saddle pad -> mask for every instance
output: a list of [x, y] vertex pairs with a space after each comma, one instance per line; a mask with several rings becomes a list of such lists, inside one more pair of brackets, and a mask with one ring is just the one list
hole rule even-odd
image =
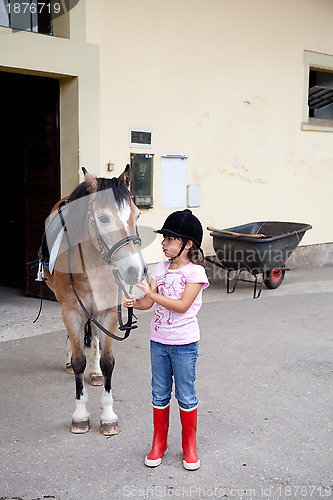
[[62, 240], [64, 233], [64, 228], [62, 228], [59, 233], [53, 245], [51, 250], [48, 265], [49, 271], [52, 275], [53, 274], [54, 268], [55, 263], [58, 255]]
[[[52, 213], [46, 221], [46, 226], [43, 238], [41, 247], [39, 251], [39, 256], [45, 266], [49, 268], [49, 272], [53, 274], [55, 262], [60, 248], [64, 233], [64, 228], [58, 211], [56, 214]], [[66, 220], [67, 210], [68, 212], [68, 206], [65, 204], [61, 205], [61, 210], [64, 220]]]

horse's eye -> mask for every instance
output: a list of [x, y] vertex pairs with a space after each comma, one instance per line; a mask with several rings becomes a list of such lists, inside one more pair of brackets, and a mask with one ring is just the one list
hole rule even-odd
[[110, 222], [110, 217], [108, 215], [102, 214], [98, 216], [99, 221], [103, 224], [106, 224]]

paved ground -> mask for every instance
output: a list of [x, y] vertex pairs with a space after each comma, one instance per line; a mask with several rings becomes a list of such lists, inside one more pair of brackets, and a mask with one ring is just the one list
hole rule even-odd
[[119, 417], [121, 433], [108, 439], [98, 432], [100, 410], [99, 403], [101, 388], [88, 387], [91, 430], [87, 435], [72, 435], [69, 430], [74, 403], [74, 379], [64, 371], [66, 333], [63, 327], [59, 307], [56, 303], [45, 302], [41, 320], [31, 325], [39, 306], [38, 300], [21, 297], [14, 290], [0, 289], [1, 327], [0, 331], [1, 419], [0, 499], [19, 499], [95, 500], [133, 498], [210, 498], [279, 500], [292, 499], [332, 498], [333, 485], [332, 420], [333, 267], [295, 269], [288, 274], [280, 288], [272, 291], [264, 289], [261, 298], [254, 300], [248, 284], [240, 284], [234, 295], [226, 295], [224, 284], [214, 284], [207, 290], [199, 317], [202, 333], [198, 366], [197, 390], [200, 403], [199, 409], [198, 450], [203, 465], [197, 472], [185, 471], [182, 466], [178, 409], [173, 400], [168, 454], [157, 469], [144, 467], [143, 458], [151, 444], [150, 371], [148, 349], [148, 327], [152, 312], [140, 312], [139, 327], [126, 342], [115, 345], [116, 367], [113, 380], [115, 410]]

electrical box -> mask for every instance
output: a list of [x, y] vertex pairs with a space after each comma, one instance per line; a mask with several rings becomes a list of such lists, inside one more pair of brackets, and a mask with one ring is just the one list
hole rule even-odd
[[200, 205], [200, 185], [188, 185], [187, 188], [187, 206], [190, 207], [199, 207]]
[[153, 208], [153, 164], [154, 154], [143, 154], [131, 153], [131, 192], [135, 204], [140, 208]]
[[179, 208], [186, 207], [186, 189], [187, 167], [187, 155], [169, 154], [162, 155], [162, 189], [161, 204], [162, 208]]

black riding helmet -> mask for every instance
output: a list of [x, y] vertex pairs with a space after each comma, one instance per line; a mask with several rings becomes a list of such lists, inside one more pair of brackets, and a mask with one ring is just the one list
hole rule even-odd
[[186, 244], [189, 240], [193, 241], [202, 254], [201, 246], [203, 235], [203, 229], [199, 219], [188, 209], [184, 209], [186, 210], [174, 212], [167, 217], [161, 229], [154, 231], [155, 232], [163, 235], [182, 238], [184, 241], [183, 247], [177, 257], [182, 253]]

